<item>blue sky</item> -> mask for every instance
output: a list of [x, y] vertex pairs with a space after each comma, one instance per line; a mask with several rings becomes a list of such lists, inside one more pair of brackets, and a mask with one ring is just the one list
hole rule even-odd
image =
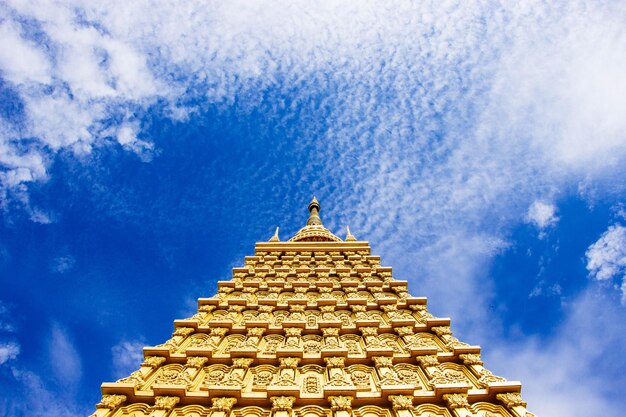
[[626, 6], [621, 1], [514, 2], [474, 1], [376, 2], [112, 2], [7, 0], [0, 9], [0, 416], [76, 416], [89, 414], [99, 398], [99, 384], [126, 375], [139, 365], [142, 346], [161, 343], [171, 335], [173, 319], [192, 316], [197, 298], [213, 295], [217, 279], [225, 279], [253, 250], [253, 243], [269, 239], [277, 225], [286, 239], [304, 224], [311, 195], [320, 199], [325, 225], [342, 237], [346, 224], [394, 269], [395, 278], [408, 280], [412, 294], [428, 297], [432, 314], [452, 317], [452, 329], [461, 340], [481, 345], [487, 368], [510, 379], [521, 380], [529, 409], [543, 416], [618, 415], [626, 405], [619, 390], [626, 382], [626, 207]]

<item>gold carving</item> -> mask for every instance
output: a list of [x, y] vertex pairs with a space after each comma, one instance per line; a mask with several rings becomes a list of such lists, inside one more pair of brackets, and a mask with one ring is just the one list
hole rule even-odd
[[189, 375], [183, 371], [171, 368], [163, 368], [160, 375], [156, 380], [156, 383], [167, 384], [179, 385], [183, 385], [187, 386], [191, 384], [191, 379]]
[[231, 397], [219, 397], [215, 398], [212, 398], [212, 409], [216, 411], [222, 411], [228, 413], [230, 412], [237, 401], [237, 398]]
[[389, 367], [393, 366], [393, 359], [392, 357], [384, 356], [376, 356], [374, 357], [373, 357], [375, 364], [376, 367]]
[[462, 354], [458, 356], [462, 359], [464, 364], [469, 366], [472, 365], [483, 365], [483, 363], [479, 354]]
[[186, 337], [193, 333], [194, 333], [194, 329], [190, 327], [180, 327], [176, 328], [172, 335], [173, 336], [182, 336]]
[[103, 395], [101, 401], [95, 406], [98, 408], [103, 408], [114, 409], [126, 401], [127, 397], [124, 395]]
[[188, 367], [197, 369], [203, 367], [209, 359], [206, 357], [188, 357], [187, 360], [187, 365]]
[[317, 377], [313, 376], [309, 376], [304, 379], [304, 392], [306, 393], [310, 393], [314, 394], [320, 392], [320, 385], [319, 380]]
[[261, 371], [254, 376], [254, 379], [253, 384], [257, 386], [262, 387], [269, 385], [273, 377], [272, 373], [268, 371]]
[[233, 358], [233, 367], [235, 368], [246, 369], [253, 363], [254, 359], [250, 358]]
[[225, 373], [223, 371], [219, 370], [215, 370], [208, 372], [205, 377], [205, 381], [204, 384], [207, 385], [216, 385], [223, 381], [225, 377]]
[[464, 384], [468, 384], [469, 382], [463, 372], [451, 369], [437, 369], [434, 374], [434, 378], [430, 381], [431, 385], [438, 384], [457, 384], [461, 383]]
[[270, 398], [272, 405], [272, 411], [291, 411], [291, 410], [296, 399], [296, 397], [292, 396], [274, 396]]
[[367, 373], [363, 371], [358, 370], [353, 372], [352, 371], [351, 376], [352, 380], [356, 386], [369, 386], [370, 384], [370, 377]]
[[176, 404], [180, 401], [180, 398], [176, 396], [155, 396], [155, 405], [152, 407], [157, 410], [169, 410], [173, 409]]
[[300, 358], [298, 357], [282, 357], [284, 358], [279, 358], [281, 368], [292, 368], [292, 369], [297, 367], [299, 362], [300, 362]]
[[388, 398], [392, 404], [393, 410], [409, 410], [413, 409], [413, 395], [390, 395]]
[[519, 393], [503, 393], [498, 395], [497, 393], [496, 398], [504, 404], [507, 408], [511, 408], [517, 406], [521, 406], [526, 407], [526, 402], [523, 401]]
[[479, 385], [482, 387], [486, 387], [489, 383], [496, 382], [505, 382], [506, 380], [505, 378], [498, 376], [493, 375], [490, 371], [486, 369], [482, 369], [480, 372]]
[[[411, 297], [406, 281], [395, 281], [389, 268], [380, 266], [380, 257], [371, 256], [366, 242], [331, 238], [316, 214], [291, 243], [276, 241], [258, 243], [255, 256], [245, 258], [245, 268], [234, 268], [231, 282], [219, 282], [216, 297], [199, 300], [198, 312], [188, 319], [176, 321], [172, 338], [154, 348], [150, 348], [139, 370], [113, 384], [103, 386], [107, 393], [97, 405], [96, 417], [121, 417], [137, 414], [148, 415], [146, 404], [154, 404], [155, 416], [212, 415], [216, 417], [235, 414], [245, 417], [251, 414], [267, 417], [350, 417], [353, 399], [360, 407], [354, 416], [404, 417], [458, 415], [500, 416], [506, 414], [503, 407], [518, 407], [511, 413], [526, 417], [535, 417], [519, 406], [526, 406], [517, 392], [495, 394], [509, 386], [504, 379], [483, 368], [480, 356], [475, 349], [457, 349], [468, 345], [455, 338], [446, 319], [433, 320], [424, 300]], [[468, 396], [462, 392], [469, 392], [472, 401], [492, 403], [493, 407], [473, 405], [468, 409]], [[212, 403], [212, 410], [206, 410], [207, 403]], [[273, 414], [268, 409], [269, 397]], [[316, 202], [310, 207], [319, 210]]]
[[421, 356], [417, 356], [416, 359], [418, 363], [425, 367], [430, 367], [439, 365], [439, 362], [436, 355], [423, 355]]
[[328, 367], [333, 368], [340, 367], [344, 367], [345, 362], [345, 358], [343, 357], [326, 357], [324, 359]]
[[141, 385], [146, 381], [144, 381], [142, 373], [139, 371], [134, 371], [130, 376], [120, 379], [116, 382], [123, 383], [131, 383], [134, 385]]
[[160, 365], [166, 361], [166, 358], [159, 356], [149, 356], [144, 359], [142, 366], [148, 366], [154, 369], [160, 366]]
[[351, 411], [351, 405], [353, 397], [351, 396], [329, 396], [328, 398], [331, 404], [331, 408], [333, 411], [337, 411], [341, 410], [346, 411]]
[[444, 394], [443, 399], [447, 402], [449, 409], [454, 409], [466, 407], [469, 407], [469, 404], [467, 400], [467, 394], [457, 393], [451, 394]]

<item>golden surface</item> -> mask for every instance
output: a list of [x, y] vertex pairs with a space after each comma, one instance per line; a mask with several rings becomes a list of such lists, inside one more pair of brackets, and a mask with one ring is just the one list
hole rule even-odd
[[521, 384], [494, 375], [482, 366], [480, 347], [461, 342], [451, 334], [449, 318], [434, 318], [426, 309], [426, 298], [410, 296], [406, 281], [394, 280], [391, 268], [381, 266], [379, 257], [371, 255], [368, 242], [358, 241], [348, 230], [346, 242], [339, 239], [324, 227], [319, 216], [319, 203], [315, 200], [310, 205], [309, 223], [288, 242], [280, 242], [277, 231], [270, 241], [256, 244], [255, 255], [246, 257], [243, 267], [234, 268], [231, 281], [218, 281], [218, 293], [211, 298], [199, 298], [198, 312], [192, 317], [176, 321], [172, 338], [157, 346], [144, 348], [145, 359], [138, 370], [117, 382], [101, 384], [103, 397], [92, 416], [105, 417], [131, 416], [292, 417], [509, 417], [531, 417], [520, 395]]

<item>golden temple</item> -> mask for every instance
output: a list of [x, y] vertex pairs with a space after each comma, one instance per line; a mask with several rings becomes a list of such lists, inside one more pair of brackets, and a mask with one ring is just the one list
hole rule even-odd
[[319, 215], [320, 204], [313, 198], [308, 223], [286, 242], [280, 241], [277, 231], [269, 241], [255, 244], [255, 255], [246, 257], [244, 267], [234, 268], [231, 281], [219, 281], [216, 296], [198, 299], [198, 313], [187, 319], [175, 320], [172, 338], [160, 345], [144, 348], [144, 361], [138, 370], [114, 383], [102, 383], [102, 399], [92, 416], [103, 417], [170, 417], [533, 417], [520, 397], [521, 384], [495, 375], [482, 366], [480, 348], [460, 341], [452, 335], [449, 318], [434, 318], [426, 309], [426, 298], [410, 296], [406, 281], [394, 279], [391, 268], [380, 265], [380, 257], [371, 255], [368, 241], [358, 241], [348, 230], [344, 241], [325, 228]]

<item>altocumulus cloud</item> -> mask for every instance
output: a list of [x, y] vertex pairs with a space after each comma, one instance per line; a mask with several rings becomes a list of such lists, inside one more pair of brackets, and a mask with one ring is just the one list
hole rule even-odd
[[626, 228], [620, 224], [616, 224], [609, 227], [596, 242], [591, 245], [586, 252], [587, 262], [587, 268], [591, 277], [600, 281], [616, 282], [621, 291], [621, 296], [622, 304], [626, 304]]
[[[67, 1], [59, 3], [7, 1], [0, 8], [0, 68], [5, 84], [19, 102], [0, 126], [0, 179], [6, 198], [22, 193], [29, 182], [46, 180], [51, 159], [61, 150], [85, 156], [98, 146], [120, 146], [148, 161], [155, 150], [149, 138], [142, 136], [143, 116], [150, 111], [182, 121], [212, 105], [228, 107], [236, 102], [240, 113], [261, 111], [266, 119], [284, 126], [299, 154], [327, 156], [314, 164], [302, 163], [301, 177], [314, 178], [319, 171], [336, 180], [331, 188], [323, 179], [314, 184], [321, 194], [334, 195], [339, 216], [328, 223], [335, 230], [349, 221], [356, 235], [372, 240], [401, 278], [432, 277], [420, 283], [420, 292], [431, 294], [432, 304], [476, 326], [477, 334], [487, 334], [500, 324], [485, 321], [493, 283], [483, 277], [493, 256], [508, 247], [507, 230], [527, 218], [542, 228], [557, 224], [554, 207], [536, 202], [556, 201], [563, 186], [593, 187], [594, 181], [623, 177], [626, 133], [626, 85], [622, 74], [626, 64], [625, 6], [620, 2], [549, 4], [537, 0], [503, 6], [495, 2], [304, 2], [107, 2]], [[531, 357], [541, 354], [539, 363], [558, 363], [565, 369], [586, 352], [584, 343], [567, 346], [560, 341], [571, 336], [580, 311], [571, 308], [568, 319], [547, 344], [562, 356], [531, 344], [519, 355], [518, 372]], [[68, 381], [80, 378], [80, 361], [72, 352], [71, 340], [59, 326], [53, 338], [68, 354], [57, 373]], [[578, 374], [546, 375], [541, 369], [526, 375], [525, 383], [549, 390]], [[604, 277], [616, 260], [590, 250], [592, 259], [610, 259], [610, 263], [591, 263], [590, 272]], [[598, 302], [583, 303], [590, 316], [602, 310]], [[559, 399], [575, 401], [576, 393], [559, 392]], [[518, 347], [512, 346], [502, 353], [501, 365]], [[546, 415], [557, 415], [551, 405], [543, 405]], [[136, 347], [119, 344], [119, 355]], [[595, 382], [583, 381], [579, 384], [595, 389]]]

